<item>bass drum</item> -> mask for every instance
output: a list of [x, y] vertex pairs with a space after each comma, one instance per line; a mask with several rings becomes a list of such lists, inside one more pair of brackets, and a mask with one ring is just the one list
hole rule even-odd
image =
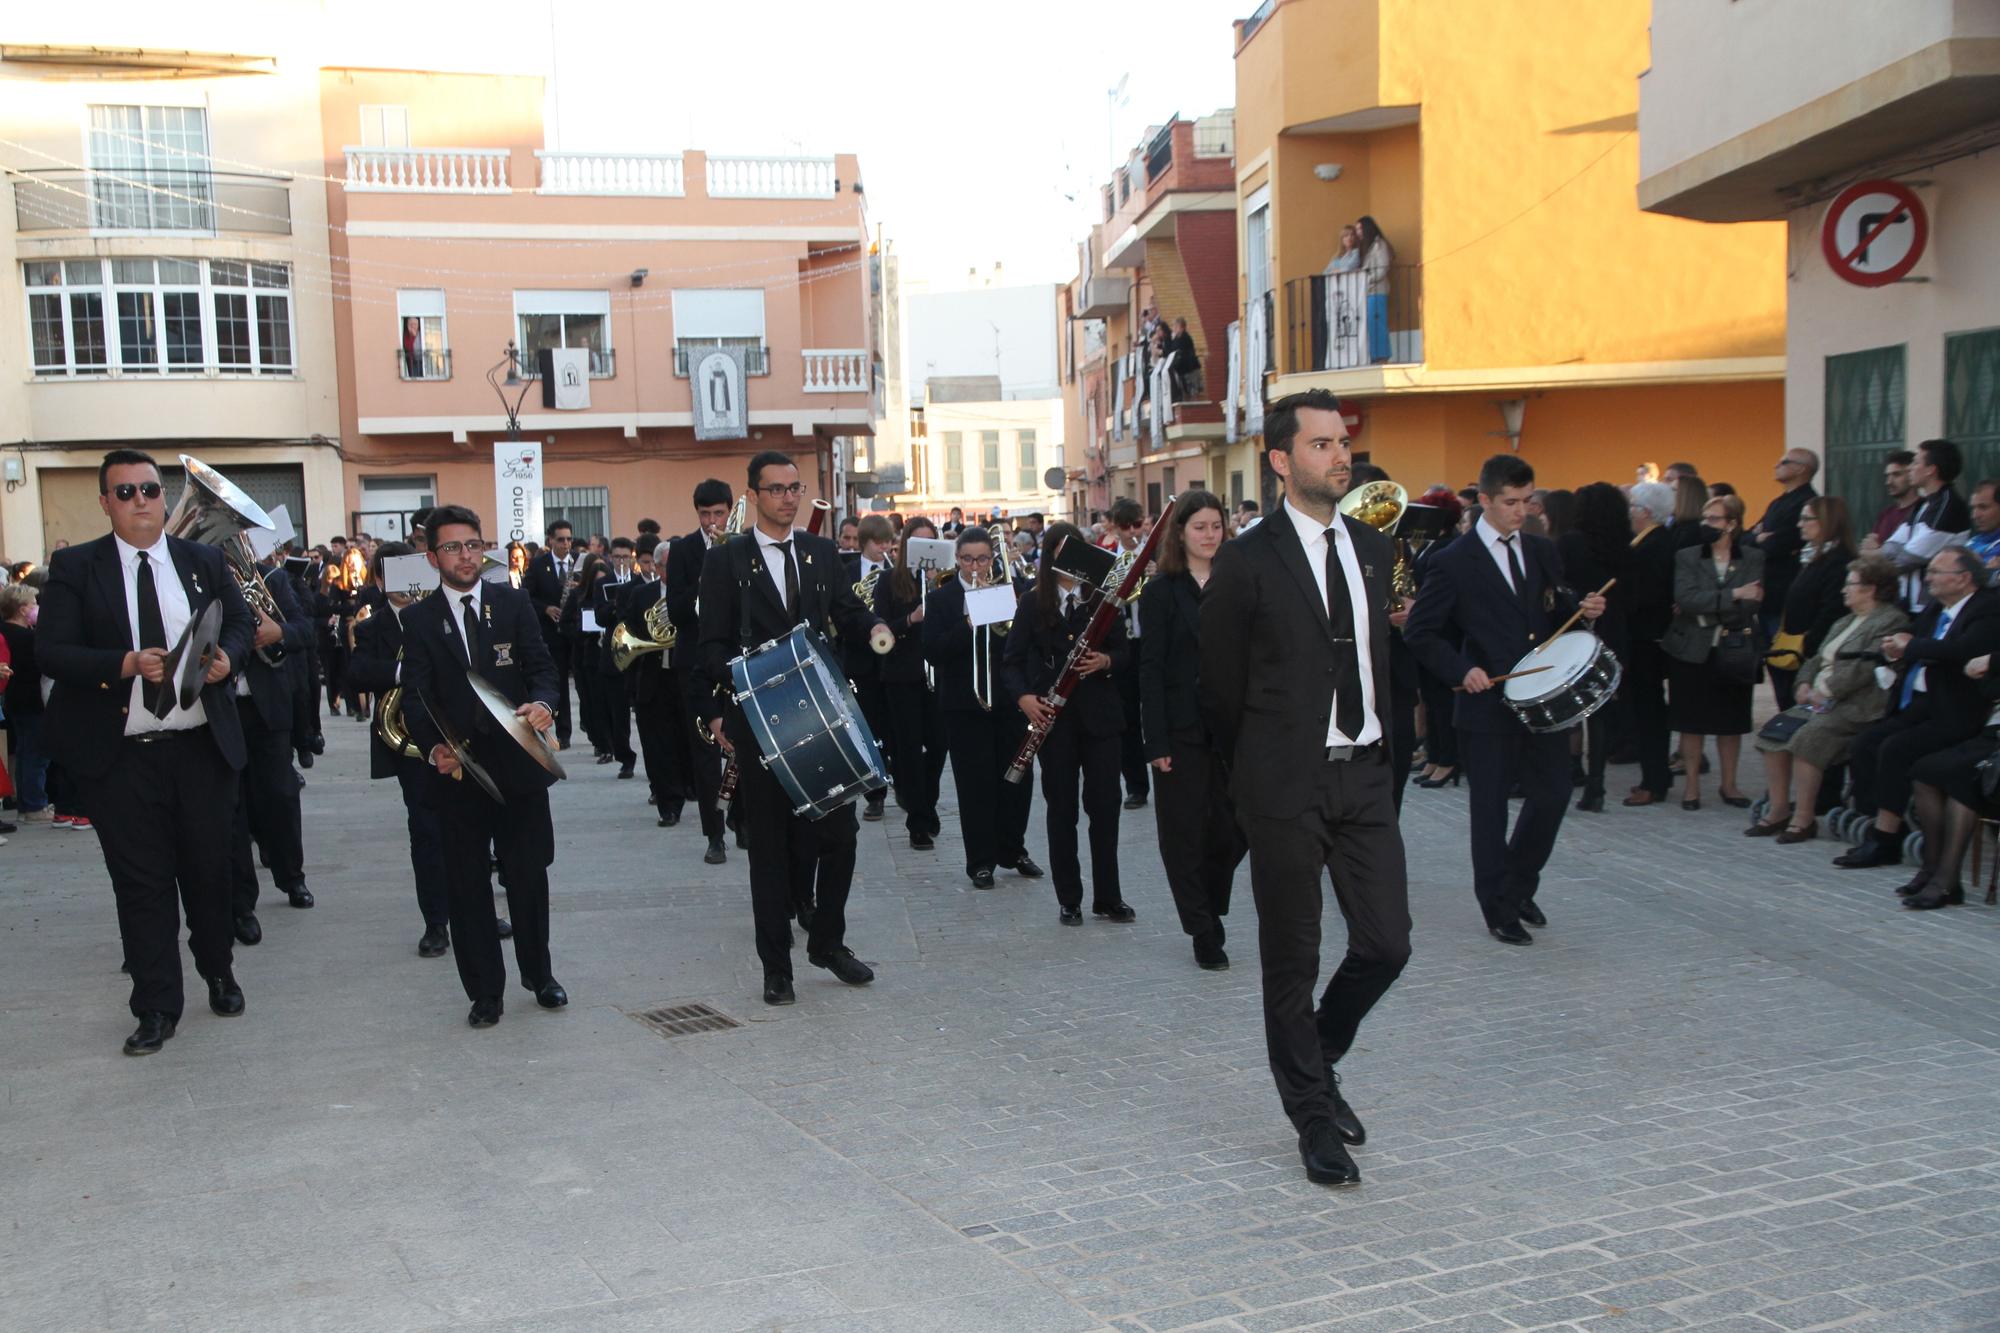
[[743, 710], [759, 748], [762, 762], [794, 803], [794, 814], [816, 819], [832, 813], [862, 794], [885, 788], [889, 783], [881, 752], [845, 675], [827, 666], [829, 646], [801, 624], [787, 635], [730, 661], [735, 700]]
[[1622, 677], [1622, 667], [1614, 653], [1595, 635], [1583, 630], [1563, 634], [1522, 658], [1510, 671], [1515, 677], [1502, 683], [1505, 703], [1532, 733], [1553, 733], [1577, 726], [1613, 698]]

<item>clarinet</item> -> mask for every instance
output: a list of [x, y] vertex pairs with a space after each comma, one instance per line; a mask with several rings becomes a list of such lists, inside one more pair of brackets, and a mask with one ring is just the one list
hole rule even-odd
[[[1005, 775], [1008, 781], [1018, 784], [1028, 779], [1033, 761], [1059, 717], [1062, 708], [1081, 680], [1080, 665], [1084, 657], [1095, 651], [1117, 617], [1143, 581], [1173, 510], [1173, 497], [1167, 497], [1160, 519], [1155, 522], [1115, 589], [1109, 595], [1101, 596], [1083, 633], [1077, 638], [1055, 683], [1040, 701], [1052, 713], [1046, 726], [1030, 722], [1026, 736]], [[1056, 577], [1053, 568], [1042, 577]]]

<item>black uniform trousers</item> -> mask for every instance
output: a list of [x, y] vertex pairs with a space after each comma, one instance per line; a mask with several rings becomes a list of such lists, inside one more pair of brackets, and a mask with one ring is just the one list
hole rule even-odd
[[[1522, 729], [1500, 733], [1459, 729], [1458, 745], [1470, 786], [1468, 806], [1475, 893], [1489, 927], [1518, 922], [1519, 904], [1532, 901], [1564, 816], [1572, 789], [1568, 731], [1537, 734]], [[1526, 798], [1510, 837], [1508, 827], [1509, 797], [1518, 782]]]
[[1234, 873], [1248, 849], [1227, 791], [1227, 781], [1221, 758], [1208, 746], [1189, 743], [1170, 744], [1170, 771], [1154, 773], [1154, 794], [1158, 842], [1170, 889], [1184, 931], [1201, 947], [1220, 947], [1226, 939], [1222, 919], [1228, 913]]
[[951, 769], [956, 790], [968, 875], [1015, 862], [1025, 853], [1025, 833], [1032, 806], [1032, 774], [1020, 783], [1005, 782], [1004, 775], [1026, 734], [1026, 721], [1017, 708], [1003, 704], [992, 711], [954, 710], [943, 713]]
[[1117, 858], [1118, 831], [1121, 803], [1119, 785], [1122, 736], [1118, 734], [1095, 736], [1086, 734], [1074, 714], [1060, 714], [1038, 754], [1045, 808], [1050, 873], [1060, 905], [1068, 909], [1082, 906], [1082, 885], [1078, 835], [1079, 807], [1089, 823], [1093, 907], [1109, 907], [1122, 901]]
[[[849, 673], [863, 717], [882, 748], [885, 763], [892, 774], [896, 771], [898, 738], [888, 702], [889, 691], [872, 672], [854, 681], [854, 674]], [[868, 805], [880, 807], [887, 793], [884, 789], [868, 792], [863, 799]], [[898, 797], [904, 799], [907, 809], [907, 800], [898, 783]]]
[[[1268, 1058], [1286, 1114], [1301, 1132], [1314, 1122], [1331, 1123], [1333, 1108], [1327, 1070], [1346, 1055], [1365, 1016], [1401, 973], [1409, 957], [1411, 928], [1404, 849], [1394, 810], [1387, 749], [1378, 744], [1351, 761], [1322, 763], [1316, 773], [1296, 775], [1299, 782], [1314, 784], [1314, 798], [1303, 813], [1287, 820], [1239, 810], [1249, 847], [1252, 890], [1257, 909]], [[1346, 954], [1315, 1003], [1323, 909], [1321, 869], [1328, 873], [1347, 929]]]
[[322, 729], [319, 696], [320, 658], [317, 643], [311, 642], [305, 652], [303, 687], [295, 690], [292, 732], [292, 739], [302, 754], [310, 748], [309, 743], [312, 738], [322, 735]]
[[1632, 741], [1640, 765], [1640, 788], [1664, 799], [1671, 786], [1669, 751], [1671, 730], [1666, 700], [1666, 658], [1657, 641], [1635, 639], [1629, 644], [1622, 694], [1626, 697]]
[[[1148, 796], [1150, 767], [1146, 758], [1142, 732], [1141, 691], [1138, 671], [1121, 672], [1115, 679], [1123, 711], [1124, 727], [1119, 744], [1119, 765], [1127, 792], [1134, 797]], [[1139, 657], [1140, 648], [1135, 637], [1130, 642], [1130, 651], [1134, 661]]]
[[98, 836], [115, 895], [122, 943], [131, 978], [130, 1009], [135, 1016], [158, 1011], [178, 1020], [184, 1007], [179, 931], [183, 911], [198, 974], [207, 979], [229, 972], [234, 954], [230, 904], [230, 840], [239, 780], [204, 727], [156, 734], [160, 739], [123, 738], [117, 760], [99, 778], [81, 783], [85, 809]]
[[292, 771], [291, 733], [287, 730], [274, 731], [266, 726], [252, 698], [239, 695], [236, 701], [243, 732], [246, 754], [232, 825], [232, 911], [237, 918], [253, 913], [260, 893], [252, 840], [262, 851], [277, 888], [287, 892], [304, 884], [301, 812], [297, 784]]
[[1458, 768], [1457, 734], [1453, 720], [1454, 694], [1451, 686], [1420, 666], [1418, 685], [1426, 719], [1425, 747], [1428, 764], [1454, 769]]
[[672, 692], [681, 700], [681, 714], [677, 729], [683, 734], [689, 781], [698, 804], [703, 836], [710, 841], [722, 839], [725, 828], [725, 817], [719, 801], [719, 792], [726, 761], [719, 747], [700, 738], [705, 735], [694, 693], [697, 688], [705, 688], [705, 682], [699, 685], [697, 673], [677, 670], [672, 674], [677, 683]]
[[502, 877], [512, 925], [516, 962], [522, 984], [532, 992], [550, 979], [548, 866], [553, 862], [553, 833], [546, 789], [507, 792], [505, 805], [493, 801], [473, 781], [444, 779], [432, 784], [442, 843], [448, 913], [456, 965], [468, 999], [502, 998], [506, 982], [488, 863], [495, 854], [504, 867]]
[[633, 703], [634, 723], [650, 790], [660, 815], [679, 815], [687, 796], [687, 774], [684, 760], [685, 740], [675, 747], [684, 711], [676, 683], [668, 678], [649, 701]]
[[1912, 791], [1911, 768], [1919, 758], [1947, 749], [1968, 738], [1968, 732], [1961, 726], [1948, 723], [1936, 716], [1928, 692], [1913, 692], [1910, 707], [1882, 719], [1856, 736], [1848, 759], [1854, 782], [1854, 808], [1863, 813], [1889, 812], [1901, 818], [1907, 817]]
[[1415, 716], [1420, 696], [1416, 688], [1400, 689], [1392, 686], [1390, 693], [1390, 709], [1392, 724], [1391, 747], [1391, 776], [1394, 807], [1400, 815], [1417, 745]]
[[564, 748], [568, 747], [572, 733], [572, 719], [570, 690], [571, 678], [571, 644], [567, 637], [558, 633], [544, 632], [544, 641], [555, 664], [557, 675], [557, 706], [555, 710], [555, 731], [559, 745]]
[[739, 743], [739, 778], [735, 805], [742, 811], [742, 830], [748, 843], [751, 889], [757, 951], [767, 977], [791, 979], [791, 921], [798, 905], [812, 904], [808, 957], [828, 954], [844, 945], [845, 911], [855, 864], [858, 823], [852, 802], [817, 820], [792, 814], [793, 802], [770, 771]]
[[447, 929], [450, 920], [448, 882], [440, 817], [431, 800], [429, 786], [433, 779], [418, 760], [397, 759], [397, 777], [406, 809], [411, 860], [418, 905], [427, 929]]
[[637, 758], [632, 745], [632, 709], [627, 682], [622, 675], [607, 676], [600, 674], [596, 682], [595, 698], [606, 749], [622, 764], [633, 764]]
[[942, 711], [937, 696], [920, 681], [883, 686], [883, 695], [890, 739], [888, 760], [897, 799], [906, 815], [906, 827], [912, 832], [932, 833], [938, 830], [937, 807], [943, 771], [948, 755]]

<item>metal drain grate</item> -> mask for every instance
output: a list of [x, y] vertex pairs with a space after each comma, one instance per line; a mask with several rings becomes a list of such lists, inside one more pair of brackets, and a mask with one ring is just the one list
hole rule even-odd
[[706, 1002], [691, 1002], [663, 1006], [648, 1010], [631, 1012], [629, 1016], [666, 1038], [706, 1032], [723, 1031], [741, 1027], [741, 1023]]

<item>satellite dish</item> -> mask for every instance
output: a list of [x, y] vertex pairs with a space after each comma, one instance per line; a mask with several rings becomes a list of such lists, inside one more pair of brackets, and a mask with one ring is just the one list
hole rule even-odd
[[1061, 490], [1065, 480], [1065, 472], [1060, 466], [1052, 466], [1044, 472], [1042, 480], [1045, 487], [1051, 490]]

